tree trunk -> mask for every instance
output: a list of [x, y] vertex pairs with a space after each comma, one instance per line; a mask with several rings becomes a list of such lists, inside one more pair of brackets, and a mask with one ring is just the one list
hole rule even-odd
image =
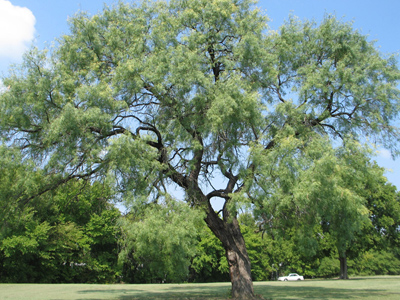
[[205, 220], [208, 226], [222, 243], [226, 253], [226, 257], [228, 261], [232, 288], [231, 295], [233, 299], [241, 299], [245, 300], [250, 299], [255, 299], [253, 285], [251, 275], [251, 266], [244, 239], [239, 226], [236, 216], [222, 220], [214, 211], [210, 210], [207, 214], [207, 216]]
[[350, 279], [348, 278], [347, 265], [347, 259], [345, 251], [344, 253], [339, 256], [340, 266], [340, 279]]

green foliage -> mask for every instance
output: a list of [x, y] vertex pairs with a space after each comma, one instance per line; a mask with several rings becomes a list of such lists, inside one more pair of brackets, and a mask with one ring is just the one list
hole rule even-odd
[[320, 265], [319, 265], [317, 273], [319, 277], [330, 278], [335, 277], [339, 274], [340, 268], [339, 262], [337, 258], [331, 257], [323, 257], [321, 261]]
[[[312, 257], [316, 255], [320, 246], [320, 239], [329, 234], [330, 241], [334, 241], [339, 257], [356, 256], [362, 253], [362, 248], [355, 249], [353, 245], [356, 241], [360, 241], [360, 235], [363, 229], [370, 226], [369, 213], [365, 196], [365, 188], [369, 185], [377, 185], [383, 173], [382, 169], [378, 168], [369, 162], [369, 150], [350, 139], [345, 139], [346, 145], [333, 148], [327, 140], [311, 133], [309, 139], [303, 142], [290, 136], [281, 140], [279, 144], [269, 154], [264, 161], [258, 162], [261, 167], [260, 178], [264, 180], [263, 190], [269, 191], [271, 196], [264, 198], [260, 204], [261, 209], [257, 211], [259, 216], [265, 220], [266, 230], [270, 227], [277, 228], [281, 235], [291, 238], [301, 253]], [[262, 174], [270, 174], [266, 179]]]
[[[393, 100], [399, 97], [396, 86], [392, 80], [398, 78], [399, 74], [394, 57], [384, 58], [366, 38], [357, 31], [352, 28], [352, 24], [339, 22], [334, 16], [327, 15], [319, 25], [309, 21], [303, 22], [293, 16], [281, 27], [279, 32], [276, 36], [277, 54], [279, 65], [279, 77], [282, 84], [282, 92], [294, 91], [298, 93], [298, 100], [304, 104], [301, 109], [309, 112], [306, 117], [315, 116], [326, 125], [325, 129], [343, 134], [352, 131], [356, 128], [363, 128], [363, 134], [368, 134], [380, 127], [380, 123], [396, 117], [393, 115], [386, 115], [387, 111], [397, 111], [398, 102]], [[388, 139], [386, 143], [391, 144], [396, 142], [392, 139]], [[362, 107], [362, 113], [357, 109]]]
[[[333, 137], [352, 134], [352, 140], [372, 136], [396, 152], [396, 129], [391, 123], [399, 110], [399, 95], [397, 84], [400, 77], [394, 57], [384, 58], [369, 41], [349, 24], [341, 22], [332, 16], [326, 16], [320, 25], [291, 17], [276, 33], [266, 31], [267, 18], [254, 5], [253, 1], [219, 0], [209, 1], [197, 0], [183, 1], [177, 0], [166, 3], [143, 2], [139, 6], [120, 3], [92, 17], [80, 12], [70, 20], [70, 34], [62, 36], [57, 47], [48, 53], [32, 49], [20, 67], [13, 69], [3, 83], [11, 88], [1, 95], [0, 126], [3, 136], [39, 159], [46, 157], [46, 173], [57, 172], [64, 175], [88, 176], [94, 173], [112, 178], [117, 182], [118, 190], [131, 198], [131, 193], [148, 195], [166, 177], [187, 190], [190, 185], [184, 183], [177, 174], [187, 175], [196, 168], [197, 180], [208, 182], [210, 170], [224, 174], [229, 170], [236, 173], [240, 182], [246, 182], [247, 192], [253, 192], [250, 187], [266, 184], [249, 176], [254, 166], [265, 178], [267, 170], [257, 164], [268, 156], [271, 168], [276, 166], [280, 159], [298, 159], [301, 155], [292, 151], [309, 140], [311, 131]], [[279, 176], [286, 176], [281, 186], [290, 189], [292, 169], [287, 167], [285, 174], [281, 169]], [[18, 139], [11, 138], [16, 131], [22, 136]], [[195, 161], [201, 153], [203, 160]], [[315, 151], [324, 151], [320, 146]]]
[[39, 224], [35, 224], [31, 221], [24, 235], [16, 235], [10, 236], [2, 240], [0, 246], [2, 261], [2, 281], [11, 282], [44, 282], [52, 280], [52, 274], [43, 274], [41, 273], [47, 270], [54, 271], [47, 267], [47, 261], [51, 256], [51, 245], [48, 244], [48, 235], [51, 234], [51, 228], [47, 222]]
[[[332, 235], [328, 232], [322, 232], [321, 226], [315, 233], [315, 240], [317, 248], [311, 251], [305, 251], [303, 244], [311, 238], [298, 237], [299, 231], [288, 228], [284, 229], [287, 231], [285, 235], [271, 235], [271, 231], [265, 232], [262, 236], [256, 221], [248, 214], [240, 215], [242, 231], [246, 241], [246, 246], [248, 250], [252, 265], [252, 273], [255, 280], [276, 280], [277, 276], [295, 272], [305, 276], [307, 278], [337, 278], [340, 270], [340, 266], [336, 238], [335, 234]], [[349, 272], [350, 276], [381, 275], [397, 275], [400, 271], [399, 260], [396, 248], [379, 248], [386, 247], [387, 243], [383, 241], [379, 241], [384, 244], [373, 244], [381, 250], [369, 250], [368, 245], [363, 244], [363, 240], [374, 238], [372, 233], [362, 231], [363, 235], [356, 235], [353, 244], [347, 248], [347, 254], [352, 258], [348, 260]]]
[[190, 269], [191, 269], [190, 280], [194, 282], [220, 282], [229, 281], [229, 271], [224, 249], [222, 244], [205, 224], [199, 224], [198, 230], [198, 243], [196, 246], [196, 253], [191, 262]]
[[387, 182], [387, 179], [382, 176], [380, 176], [377, 183], [369, 183], [368, 187], [365, 191], [365, 196], [367, 200], [367, 206], [370, 212], [371, 226], [362, 231], [364, 235], [370, 238], [365, 242], [369, 242], [369, 246], [384, 250], [387, 249], [391, 249], [395, 250], [398, 257], [400, 253], [397, 251], [400, 240], [400, 233], [399, 229], [400, 219], [400, 198], [395, 186]]
[[400, 259], [393, 252], [383, 251], [377, 252], [379, 251], [370, 250], [372, 251], [365, 252], [359, 259], [355, 260], [354, 267], [358, 275], [400, 275]]
[[[70, 181], [69, 184], [51, 193], [47, 193], [33, 198], [26, 202], [19, 202], [15, 193], [3, 193], [10, 198], [2, 198], [0, 204], [6, 208], [11, 202], [13, 211], [8, 213], [2, 220], [3, 229], [0, 244], [0, 250], [1, 282], [114, 282], [118, 273], [117, 264], [117, 248], [118, 230], [116, 222], [120, 215], [119, 211], [107, 203], [107, 188], [97, 183], [93, 185], [77, 181]], [[35, 173], [26, 169], [24, 175], [35, 177]], [[11, 182], [9, 188], [12, 191], [18, 181]], [[5, 181], [0, 179], [0, 186]], [[39, 179], [38, 184], [43, 184]], [[13, 198], [18, 200], [8, 201]]]
[[164, 204], [151, 204], [139, 213], [132, 213], [124, 218], [122, 225], [123, 235], [121, 241], [121, 251], [119, 255], [120, 263], [123, 267], [123, 280], [130, 282], [141, 283], [164, 282], [180, 282], [188, 278], [189, 267], [191, 259], [196, 254], [197, 235], [196, 224], [201, 221], [200, 215], [195, 211], [190, 210], [185, 204], [177, 201], [170, 200]]
[[251, 263], [252, 271], [252, 277], [254, 281], [260, 281], [269, 280], [272, 270], [271, 266], [271, 262], [276, 255], [276, 253], [269, 253], [270, 248], [268, 245], [272, 244], [272, 240], [271, 240], [266, 236], [262, 237], [259, 229], [253, 218], [250, 213], [246, 213], [239, 216], [239, 221], [241, 226], [241, 230], [245, 239], [247, 249]]

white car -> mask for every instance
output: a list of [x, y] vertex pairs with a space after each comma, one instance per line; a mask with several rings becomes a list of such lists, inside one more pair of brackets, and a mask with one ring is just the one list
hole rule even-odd
[[299, 275], [295, 273], [291, 273], [287, 276], [280, 277], [279, 276], [278, 281], [289, 281], [304, 280], [304, 277]]

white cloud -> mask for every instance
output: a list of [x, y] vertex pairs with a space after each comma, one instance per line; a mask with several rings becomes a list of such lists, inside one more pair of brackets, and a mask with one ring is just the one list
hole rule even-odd
[[377, 152], [378, 156], [382, 158], [389, 159], [393, 158], [392, 157], [391, 152], [388, 150], [384, 148], [380, 148]]
[[27, 7], [14, 6], [9, 0], [0, 0], [0, 58], [5, 57], [15, 59], [19, 58], [24, 52], [34, 38], [36, 19], [32, 12]]

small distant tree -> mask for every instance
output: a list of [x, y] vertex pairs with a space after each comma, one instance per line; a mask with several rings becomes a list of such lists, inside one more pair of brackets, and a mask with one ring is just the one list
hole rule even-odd
[[[350, 135], [354, 141], [371, 136], [395, 153], [399, 136], [393, 121], [399, 112], [399, 92], [397, 88], [400, 74], [393, 56], [384, 57], [364, 35], [331, 16], [326, 16], [320, 25], [291, 18], [276, 32], [268, 31], [266, 18], [251, 0], [174, 0], [166, 2], [144, 2], [138, 6], [119, 4], [92, 17], [82, 13], [70, 19], [70, 33], [61, 37], [56, 48], [49, 52], [33, 50], [26, 54], [23, 64], [15, 68], [3, 82], [9, 89], [0, 95], [0, 131], [7, 145], [18, 147], [37, 162], [47, 180], [47, 185], [38, 188], [37, 194], [42, 194], [52, 188], [72, 179], [89, 180], [114, 179], [116, 189], [125, 198], [158, 197], [160, 189], [167, 193], [172, 185], [184, 191], [186, 204], [204, 211], [207, 225], [221, 242], [225, 250], [232, 286], [232, 297], [238, 299], [254, 299], [249, 257], [237, 218], [238, 208], [244, 204], [257, 206], [274, 191], [264, 185], [274, 180], [271, 172], [286, 156], [302, 158], [306, 144], [319, 136], [325, 136], [326, 140]], [[216, 197], [224, 203], [220, 214], [215, 211], [211, 203]], [[284, 175], [290, 177], [294, 170], [288, 166]], [[284, 145], [297, 144], [287, 152]]]

